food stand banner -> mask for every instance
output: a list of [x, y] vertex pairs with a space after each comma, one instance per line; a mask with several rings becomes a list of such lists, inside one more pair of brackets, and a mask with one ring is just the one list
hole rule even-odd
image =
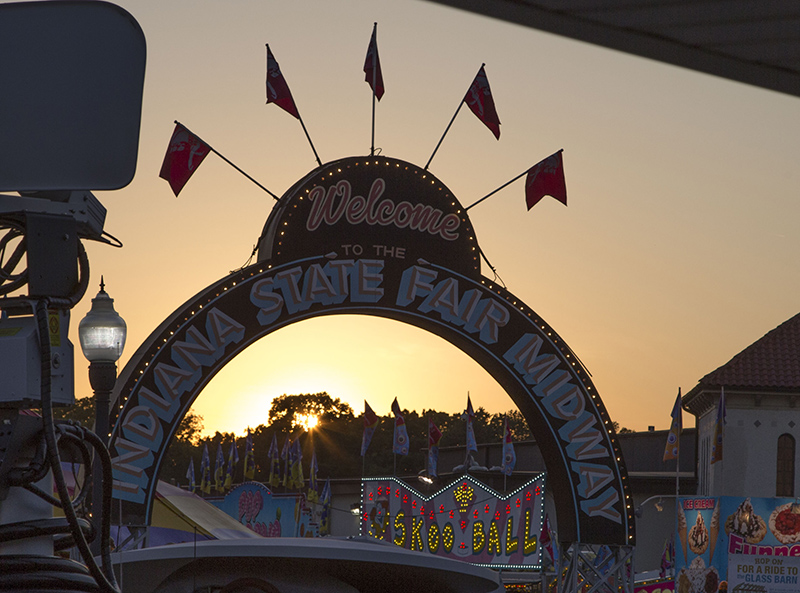
[[[715, 593], [721, 580], [729, 580], [729, 592], [734, 590], [734, 579], [740, 591], [757, 591], [765, 593], [800, 590], [797, 583], [788, 578], [797, 576], [793, 571], [800, 566], [800, 504], [789, 498], [725, 497], [715, 498], [691, 497], [680, 498], [677, 506], [676, 529], [676, 568], [675, 589], [676, 593]], [[772, 560], [783, 560], [773, 565]]]
[[717, 593], [720, 580], [725, 578], [727, 566], [726, 540], [724, 526], [721, 522], [722, 511], [720, 498], [698, 497], [678, 498], [676, 525], [675, 592], [680, 593]]

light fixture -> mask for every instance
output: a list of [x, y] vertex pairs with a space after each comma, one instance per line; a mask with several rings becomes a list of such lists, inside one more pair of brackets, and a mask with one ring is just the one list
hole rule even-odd
[[636, 507], [634, 513], [637, 518], [642, 518], [644, 506], [651, 501], [655, 501], [653, 505], [657, 512], [663, 512], [663, 498], [673, 498], [677, 499], [677, 495], [655, 495], [648, 498]]
[[350, 507], [350, 511], [352, 515], [356, 516], [360, 516], [361, 512], [361, 508], [359, 503], [352, 503]]
[[[95, 400], [95, 433], [106, 446], [108, 442], [110, 405], [110, 396], [115, 386], [117, 375], [116, 362], [120, 357], [124, 348], [127, 330], [126, 323], [113, 308], [113, 301], [104, 290], [104, 283], [101, 276], [100, 291], [92, 301], [92, 307], [79, 324], [78, 331], [80, 344], [84, 355], [89, 361], [89, 377]], [[92, 497], [92, 514], [96, 530], [99, 535], [102, 513], [102, 499], [103, 493], [100, 464], [96, 459], [94, 465]], [[92, 543], [92, 553], [99, 554], [101, 550], [101, 538], [97, 535]]]
[[114, 309], [112, 300], [104, 289], [104, 283], [101, 277], [100, 291], [92, 301], [92, 308], [80, 322], [78, 330], [81, 348], [85, 357], [92, 363], [99, 362], [109, 362], [113, 364], [120, 358], [125, 344], [127, 327], [125, 322]]

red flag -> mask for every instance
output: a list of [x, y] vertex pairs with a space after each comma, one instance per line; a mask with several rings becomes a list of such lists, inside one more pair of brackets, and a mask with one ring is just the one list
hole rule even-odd
[[267, 104], [274, 103], [295, 117], [300, 119], [298, 112], [287, 84], [280, 70], [279, 66], [267, 44], [267, 69], [266, 86]]
[[380, 100], [384, 93], [384, 86], [376, 38], [377, 24], [375, 22], [364, 65], [365, 80], [372, 89], [377, 99]]
[[440, 440], [442, 436], [441, 430], [435, 425], [433, 421], [429, 418], [429, 427], [428, 431], [429, 443], [429, 448], [432, 447], [438, 446]]
[[180, 124], [176, 124], [161, 168], [159, 176], [168, 181], [176, 197], [209, 152], [210, 147]]
[[500, 122], [495, 107], [488, 81], [485, 73], [484, 66], [482, 65], [467, 93], [464, 100], [473, 112], [493, 133], [498, 140], [500, 133]]
[[526, 180], [526, 202], [528, 211], [546, 195], [550, 195], [567, 206], [567, 198], [562, 155], [560, 150], [552, 155], [533, 166], [528, 172]]

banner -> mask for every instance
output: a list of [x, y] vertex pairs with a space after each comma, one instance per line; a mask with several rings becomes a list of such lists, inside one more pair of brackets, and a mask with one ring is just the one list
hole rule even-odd
[[760, 591], [766, 593], [794, 593], [798, 591], [798, 587], [800, 572], [800, 558], [786, 556], [778, 557], [731, 554], [729, 558], [728, 581], [730, 591], [737, 590], [736, 587], [742, 585], [738, 590], [753, 591]]
[[[720, 581], [727, 580], [731, 592], [735, 584], [747, 583], [746, 590], [767, 593], [800, 590], [793, 578], [799, 575], [795, 572], [800, 563], [800, 529], [800, 504], [789, 498], [758, 498], [725, 496], [717, 498], [688, 497], [679, 499], [676, 521], [676, 568], [675, 591], [679, 593], [711, 593], [716, 591]], [[772, 563], [780, 558], [784, 561]]]

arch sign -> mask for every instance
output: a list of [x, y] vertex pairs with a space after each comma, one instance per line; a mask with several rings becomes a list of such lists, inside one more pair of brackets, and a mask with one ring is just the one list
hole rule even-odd
[[449, 190], [430, 173], [404, 161], [383, 157], [351, 157], [328, 163], [308, 174], [285, 193], [268, 218], [259, 245], [259, 262], [219, 280], [186, 302], [154, 331], [123, 369], [114, 392], [119, 410], [109, 443], [113, 464], [115, 509], [121, 509], [123, 522], [146, 524], [150, 519], [159, 468], [178, 425], [202, 389], [224, 365], [256, 340], [294, 322], [330, 314], [367, 314], [396, 320], [433, 332], [468, 354], [501, 384], [524, 415], [542, 451], [555, 501], [560, 541], [634, 545], [633, 507], [621, 454], [609, 418], [588, 374], [557, 333], [520, 299], [480, 274], [479, 247], [467, 214]]

